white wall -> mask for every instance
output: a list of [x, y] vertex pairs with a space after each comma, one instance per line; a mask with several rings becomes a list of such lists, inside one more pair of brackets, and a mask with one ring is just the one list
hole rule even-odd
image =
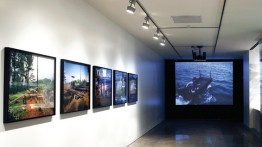
[[247, 53], [244, 57], [244, 123], [249, 127], [254, 129], [259, 132], [261, 131], [260, 128], [260, 78], [260, 48], [258, 45], [256, 48], [252, 50], [247, 52]]
[[[0, 78], [0, 95], [3, 97], [3, 62], [4, 55], [3, 48], [7, 46], [56, 57], [57, 61], [56, 92], [56, 115], [52, 117], [47, 117], [18, 122], [7, 124], [3, 124], [3, 107], [0, 108], [0, 147], [29, 147], [33, 146], [42, 147], [95, 147], [104, 146], [121, 147], [126, 146], [142, 135], [157, 124], [164, 120], [164, 62], [162, 58], [151, 50], [146, 46], [91, 7], [83, 0], [0, 0], [0, 49], [1, 53]], [[60, 58], [91, 64], [138, 74], [139, 78], [138, 102], [134, 104], [117, 107], [95, 109], [62, 115], [59, 114], [60, 94]], [[3, 98], [0, 98], [0, 105], [3, 106]]]

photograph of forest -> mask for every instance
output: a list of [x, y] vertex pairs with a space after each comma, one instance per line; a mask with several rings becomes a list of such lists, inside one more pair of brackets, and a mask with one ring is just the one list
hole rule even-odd
[[126, 103], [127, 93], [127, 73], [125, 72], [118, 71], [114, 70], [114, 105], [122, 104]]
[[53, 115], [55, 114], [55, 58], [32, 53], [10, 48], [5, 48], [5, 77], [4, 94], [5, 112], [4, 116], [5, 118], [4, 122], [11, 122], [34, 118]]
[[88, 110], [90, 107], [90, 65], [71, 61], [66, 60], [62, 60], [61, 63], [61, 83], [61, 113], [66, 113], [80, 111], [84, 110]]
[[94, 66], [93, 69], [93, 78], [94, 78], [93, 82], [94, 86], [93, 85], [94, 90], [93, 95], [94, 93], [93, 100], [93, 107], [95, 108], [111, 106], [112, 104], [112, 70], [110, 69]]
[[138, 75], [129, 73], [128, 76], [129, 89], [128, 93], [129, 91], [128, 101], [129, 103], [136, 102], [137, 100], [137, 87]]

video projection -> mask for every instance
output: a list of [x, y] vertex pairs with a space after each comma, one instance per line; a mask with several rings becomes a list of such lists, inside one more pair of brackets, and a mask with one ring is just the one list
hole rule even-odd
[[176, 105], [233, 105], [233, 62], [175, 62], [175, 73], [176, 95]]

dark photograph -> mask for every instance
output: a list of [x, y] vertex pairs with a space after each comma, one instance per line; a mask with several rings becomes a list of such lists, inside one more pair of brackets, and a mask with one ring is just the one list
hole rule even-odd
[[116, 71], [115, 69], [114, 74], [114, 105], [117, 105], [126, 103], [127, 95], [127, 74], [126, 72]]
[[93, 108], [97, 108], [111, 106], [112, 104], [112, 70], [106, 68], [94, 66], [93, 69], [93, 91], [94, 89], [93, 96]]
[[138, 82], [138, 75], [129, 73], [128, 76], [128, 85], [129, 83], [128, 92], [128, 101], [129, 103], [136, 102], [138, 98], [137, 99], [138, 95], [138, 88], [137, 90]]

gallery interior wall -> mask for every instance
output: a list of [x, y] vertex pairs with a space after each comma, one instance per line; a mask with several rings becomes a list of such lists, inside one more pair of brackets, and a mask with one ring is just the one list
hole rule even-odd
[[[132, 142], [159, 123], [164, 120], [164, 61], [161, 57], [121, 28], [112, 22], [82, 0], [1, 0], [0, 3], [0, 50], [1, 54], [0, 75], [0, 147], [12, 147], [16, 146], [23, 147], [35, 146], [42, 147], [70, 147], [74, 146], [81, 147], [91, 146], [102, 147], [106, 146], [119, 147], [126, 146]], [[37, 53], [56, 57], [57, 61], [56, 78], [56, 115], [51, 117], [47, 117], [18, 122], [9, 124], [3, 124], [3, 105], [4, 53], [3, 48], [7, 46]], [[96, 109], [60, 115], [59, 109], [60, 99], [60, 59], [65, 59], [128, 72], [138, 74], [138, 102], [135, 103]]]
[[249, 127], [254, 129], [259, 132], [260, 132], [260, 106], [261, 108], [260, 101], [260, 46], [257, 46], [256, 48], [247, 52], [244, 56], [244, 123]]

